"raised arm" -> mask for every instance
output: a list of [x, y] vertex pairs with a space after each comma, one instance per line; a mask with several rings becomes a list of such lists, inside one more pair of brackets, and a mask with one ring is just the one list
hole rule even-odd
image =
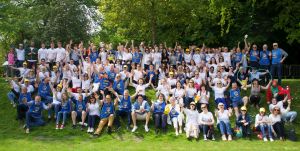
[[271, 85], [272, 81], [270, 80], [267, 86], [261, 86], [262, 89], [267, 90]]

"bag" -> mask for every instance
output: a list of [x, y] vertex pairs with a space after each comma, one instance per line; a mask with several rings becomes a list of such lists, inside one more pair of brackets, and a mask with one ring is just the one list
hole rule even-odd
[[209, 129], [207, 133], [207, 139], [212, 139], [213, 133], [211, 129]]

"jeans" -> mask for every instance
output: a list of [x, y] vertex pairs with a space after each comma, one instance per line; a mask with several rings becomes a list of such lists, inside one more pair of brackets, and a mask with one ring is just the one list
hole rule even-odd
[[93, 128], [94, 128], [96, 119], [97, 118], [99, 117], [96, 115], [89, 115], [88, 118], [88, 127]]
[[220, 129], [222, 135], [228, 134], [226, 135], [232, 135], [232, 132], [231, 127], [229, 122], [220, 121], [218, 125], [219, 125], [219, 129]]
[[277, 71], [278, 83], [280, 85], [281, 85], [282, 71], [282, 64], [280, 63], [276, 64], [272, 64], [271, 67], [271, 72], [273, 79], [274, 79], [276, 71]]
[[15, 94], [13, 92], [9, 92], [7, 95], [9, 100], [10, 100], [11, 103], [16, 103], [16, 98], [17, 98]]
[[34, 113], [30, 112], [27, 112], [26, 115], [26, 127], [29, 129], [34, 126], [41, 126], [45, 125], [45, 122], [41, 119], [43, 118], [39, 117], [38, 118], [33, 116]]
[[[57, 117], [59, 111], [61, 106], [60, 104], [53, 104], [53, 106], [52, 106], [54, 109], [54, 117]], [[48, 109], [48, 116], [51, 116], [52, 113], [52, 109]]]
[[295, 111], [290, 111], [282, 115], [282, 120], [286, 122], [292, 122], [296, 119], [297, 115], [297, 112]]
[[268, 137], [266, 135], [266, 131], [268, 131], [268, 134], [271, 139], [272, 137], [272, 133], [271, 126], [266, 124], [261, 124], [257, 126], [256, 129], [261, 131], [262, 134], [264, 139], [265, 138]]
[[213, 125], [200, 125], [200, 129], [202, 129], [203, 133], [203, 135], [207, 135], [209, 129], [210, 131], [211, 129], [212, 135], [214, 133], [214, 129]]
[[167, 119], [167, 115], [166, 115], [163, 113], [154, 113], [155, 127], [157, 129], [160, 127], [164, 129], [166, 128]]
[[62, 114], [63, 119], [62, 124], [65, 124], [65, 122], [69, 113], [68, 111], [59, 111], [57, 116], [56, 123], [57, 124], [59, 124], [60, 118]]
[[19, 104], [17, 107], [17, 119], [20, 120], [24, 118], [26, 118], [26, 113], [28, 109], [28, 107], [24, 104]]
[[127, 127], [129, 127], [131, 123], [131, 112], [130, 111], [126, 112], [128, 111], [123, 111], [117, 110], [116, 113], [115, 122], [114, 120], [116, 127], [120, 127], [121, 126], [120, 121], [120, 117], [124, 117], [124, 115], [127, 119]]

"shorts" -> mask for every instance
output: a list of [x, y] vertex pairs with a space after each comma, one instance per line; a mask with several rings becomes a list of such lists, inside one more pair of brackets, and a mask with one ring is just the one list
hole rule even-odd
[[146, 120], [147, 112], [146, 112], [142, 114], [136, 113], [136, 119], [139, 120]]
[[232, 105], [233, 108], [238, 107], [244, 105], [243, 101], [233, 101], [231, 105]]

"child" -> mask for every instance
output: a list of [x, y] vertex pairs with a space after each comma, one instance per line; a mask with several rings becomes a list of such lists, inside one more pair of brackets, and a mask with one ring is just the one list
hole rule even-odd
[[[58, 113], [56, 121], [56, 129], [64, 129], [64, 126], [68, 115], [70, 114], [71, 110], [71, 102], [68, 97], [67, 93], [63, 93], [62, 96], [61, 105], [61, 109]], [[63, 119], [61, 126], [59, 128], [59, 122], [62, 115]]]

